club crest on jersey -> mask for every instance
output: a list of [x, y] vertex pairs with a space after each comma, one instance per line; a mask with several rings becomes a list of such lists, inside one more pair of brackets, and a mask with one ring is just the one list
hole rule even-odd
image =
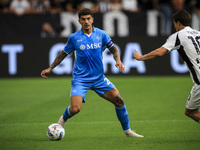
[[82, 44], [81, 44], [79, 48], [82, 50], [85, 50], [86, 46]]
[[96, 39], [99, 40], [102, 38], [99, 36], [97, 36]]

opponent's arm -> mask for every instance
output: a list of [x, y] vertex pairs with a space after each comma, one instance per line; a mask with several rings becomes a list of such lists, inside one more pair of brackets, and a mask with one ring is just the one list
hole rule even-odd
[[168, 50], [166, 48], [162, 47], [161, 47], [157, 49], [150, 52], [150, 53], [143, 55], [141, 55], [136, 49], [133, 57], [138, 60], [145, 60], [154, 59], [158, 57], [162, 56], [166, 53], [167, 53]]
[[58, 65], [59, 65], [68, 54], [62, 50], [57, 56], [53, 62], [49, 67], [49, 68], [46, 69], [41, 72], [41, 76], [44, 78], [47, 78], [47, 74], [48, 74]]
[[122, 62], [121, 61], [119, 52], [114, 44], [113, 46], [109, 48], [109, 50], [113, 55], [113, 57], [116, 62], [115, 66], [118, 68], [119, 66], [120, 71], [124, 71], [125, 69], [125, 68]]

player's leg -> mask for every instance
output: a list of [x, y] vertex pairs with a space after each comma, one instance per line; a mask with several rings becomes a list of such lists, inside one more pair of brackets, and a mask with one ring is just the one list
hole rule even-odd
[[185, 115], [186, 115], [196, 121], [196, 122], [200, 123], [200, 111], [199, 113], [198, 109], [193, 110], [186, 108], [185, 109]]
[[71, 106], [67, 107], [63, 115], [63, 118], [65, 121], [70, 118], [74, 115], [80, 112], [82, 106], [83, 98], [84, 97], [78, 96], [72, 96], [71, 99]]
[[124, 105], [124, 101], [122, 97], [121, 97], [117, 88], [115, 86], [114, 88], [108, 91], [102, 95], [103, 98], [109, 101], [115, 105], [116, 107], [120, 107], [120, 106]]
[[194, 84], [194, 86], [192, 88], [186, 104], [185, 112], [185, 116], [186, 115], [191, 118], [197, 122], [199, 122], [200, 124], [200, 112], [198, 110], [200, 107], [200, 85]]
[[124, 101], [122, 97], [120, 96], [119, 92], [116, 87], [107, 92], [102, 95], [102, 97], [115, 105], [115, 108], [117, 116], [122, 126], [123, 130], [131, 129], [130, 128], [129, 123], [129, 119], [126, 107], [124, 103]]
[[85, 102], [85, 96], [87, 92], [90, 88], [90, 85], [89, 84], [85, 84], [78, 82], [73, 81], [71, 89], [71, 106], [68, 106], [61, 117], [60, 118], [58, 122], [60, 124], [64, 127], [64, 124], [65, 126], [67, 120], [76, 114], [80, 112], [82, 105], [83, 102]]
[[72, 96], [71, 99], [71, 106], [68, 106], [61, 117], [60, 118], [58, 122], [58, 124], [62, 125], [64, 127], [66, 123], [67, 120], [76, 114], [80, 112], [82, 106], [83, 98], [84, 97], [78, 96]]
[[124, 102], [123, 98], [120, 96], [119, 92], [116, 87], [107, 92], [102, 95], [103, 98], [109, 101], [115, 105], [115, 108], [118, 119], [120, 122], [124, 131], [124, 136], [127, 137], [143, 137], [143, 136], [136, 133], [130, 129], [129, 120], [129, 118], [127, 110], [125, 105]]

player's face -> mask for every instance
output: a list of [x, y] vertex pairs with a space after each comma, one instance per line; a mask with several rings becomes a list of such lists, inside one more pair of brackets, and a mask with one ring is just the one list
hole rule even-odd
[[80, 17], [79, 22], [81, 24], [83, 31], [90, 30], [92, 30], [92, 26], [94, 19], [91, 15], [84, 15]]

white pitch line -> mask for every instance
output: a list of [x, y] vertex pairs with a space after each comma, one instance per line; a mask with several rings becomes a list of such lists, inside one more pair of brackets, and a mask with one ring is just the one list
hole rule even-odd
[[[188, 122], [191, 120], [146, 120], [144, 121], [128, 121], [131, 123], [159, 123], [174, 122]], [[49, 125], [53, 123], [53, 122], [51, 123], [0, 123], [0, 126], [15, 126], [30, 125]], [[97, 122], [69, 122], [66, 124], [110, 124], [119, 123], [119, 121], [101, 121]]]

